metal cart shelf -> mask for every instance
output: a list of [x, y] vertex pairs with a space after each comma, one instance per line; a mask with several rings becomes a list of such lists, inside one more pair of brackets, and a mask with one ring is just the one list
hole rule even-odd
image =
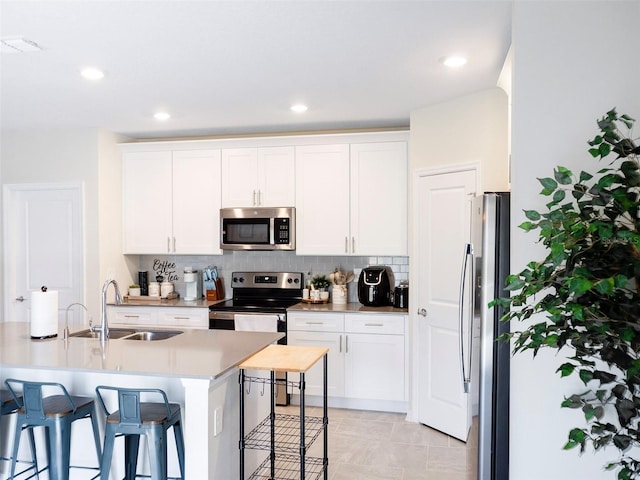
[[[327, 397], [327, 357], [328, 349], [320, 347], [306, 347], [283, 345], [271, 345], [240, 364], [239, 382], [240, 388], [240, 480], [244, 480], [245, 476], [244, 457], [245, 449], [264, 450], [270, 451], [270, 455], [248, 479], [290, 480], [316, 480], [321, 478], [328, 479], [328, 420]], [[245, 386], [254, 383], [268, 384], [270, 389], [270, 415], [245, 436], [244, 419], [244, 404]], [[300, 415], [275, 414], [275, 385], [283, 382], [275, 377], [276, 372], [297, 372], [300, 376], [299, 382], [287, 381], [287, 385], [300, 389]], [[305, 416], [305, 374], [319, 359], [323, 359], [323, 388], [323, 417]], [[306, 454], [308, 449], [323, 433], [323, 458], [310, 457]], [[244, 375], [246, 369], [270, 371], [270, 378], [248, 376]]]

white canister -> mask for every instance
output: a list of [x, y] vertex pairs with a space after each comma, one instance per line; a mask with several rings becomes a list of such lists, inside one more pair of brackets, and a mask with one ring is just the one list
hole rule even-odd
[[148, 294], [149, 296], [160, 297], [161, 292], [160, 289], [160, 283], [156, 282], [150, 282], [148, 286]]
[[169, 282], [162, 282], [160, 286], [161, 294], [162, 297], [166, 297], [171, 293], [174, 291], [174, 287], [173, 283]]
[[348, 297], [348, 290], [346, 284], [342, 285], [334, 285], [332, 289], [332, 302], [335, 304], [346, 304]]

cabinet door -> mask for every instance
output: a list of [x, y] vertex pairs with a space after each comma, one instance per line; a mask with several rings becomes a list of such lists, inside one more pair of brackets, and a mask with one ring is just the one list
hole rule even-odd
[[375, 400], [405, 401], [405, 386], [404, 382], [405, 374], [404, 335], [350, 334], [346, 334], [345, 349], [345, 363], [346, 397]]
[[[327, 356], [328, 374], [328, 381], [327, 392], [328, 396], [336, 396], [340, 397], [344, 396], [345, 383], [344, 380], [344, 362], [343, 347], [344, 335], [340, 333], [294, 331], [289, 330], [287, 333], [287, 342], [289, 345], [308, 346], [319, 346], [329, 348], [329, 352]], [[305, 373], [306, 395], [323, 395], [323, 362], [317, 362], [309, 371]], [[290, 372], [291, 379], [298, 382], [298, 375]], [[297, 393], [296, 388], [293, 393]]]
[[301, 255], [336, 255], [349, 253], [349, 146], [345, 144], [337, 145], [325, 145], [296, 147], [296, 235], [296, 254]]
[[221, 199], [220, 188], [221, 183], [220, 156], [220, 150], [203, 150], [174, 152], [173, 157], [173, 232], [171, 249], [172, 253], [185, 254], [222, 254], [219, 245], [219, 212]]
[[222, 149], [222, 207], [249, 207], [258, 206], [258, 148], [241, 148], [239, 149]]
[[407, 162], [407, 142], [385, 142], [381, 143], [351, 144], [351, 253], [357, 255], [407, 255], [407, 197], [408, 193]]
[[262, 207], [290, 207], [295, 205], [295, 151], [294, 147], [275, 147], [271, 148], [258, 148], [258, 205]]
[[137, 152], [125, 153], [123, 157], [123, 213], [124, 243], [123, 254], [164, 254], [169, 253], [172, 234], [172, 156], [170, 151], [159, 152]]

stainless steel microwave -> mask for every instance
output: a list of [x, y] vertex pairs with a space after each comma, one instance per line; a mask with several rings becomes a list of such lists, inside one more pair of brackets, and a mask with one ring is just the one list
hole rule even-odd
[[224, 250], [295, 250], [295, 207], [263, 208], [247, 208], [224, 208], [220, 210], [220, 248]]

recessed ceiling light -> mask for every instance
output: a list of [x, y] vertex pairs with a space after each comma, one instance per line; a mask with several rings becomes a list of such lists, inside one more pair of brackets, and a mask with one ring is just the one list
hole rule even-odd
[[296, 104], [291, 107], [291, 110], [297, 113], [302, 113], [308, 110], [308, 108], [306, 105], [302, 104]]
[[81, 75], [86, 79], [91, 80], [98, 80], [102, 79], [105, 75], [103, 71], [99, 69], [91, 67], [87, 67], [89, 68], [85, 68], [81, 71]]
[[171, 118], [171, 116], [169, 113], [165, 112], [159, 112], [155, 114], [154, 113], [154, 118], [159, 121], [165, 121]]
[[441, 58], [441, 62], [446, 66], [452, 68], [458, 68], [464, 66], [467, 62], [467, 58], [459, 55], [451, 55], [453, 56], [448, 56]]

